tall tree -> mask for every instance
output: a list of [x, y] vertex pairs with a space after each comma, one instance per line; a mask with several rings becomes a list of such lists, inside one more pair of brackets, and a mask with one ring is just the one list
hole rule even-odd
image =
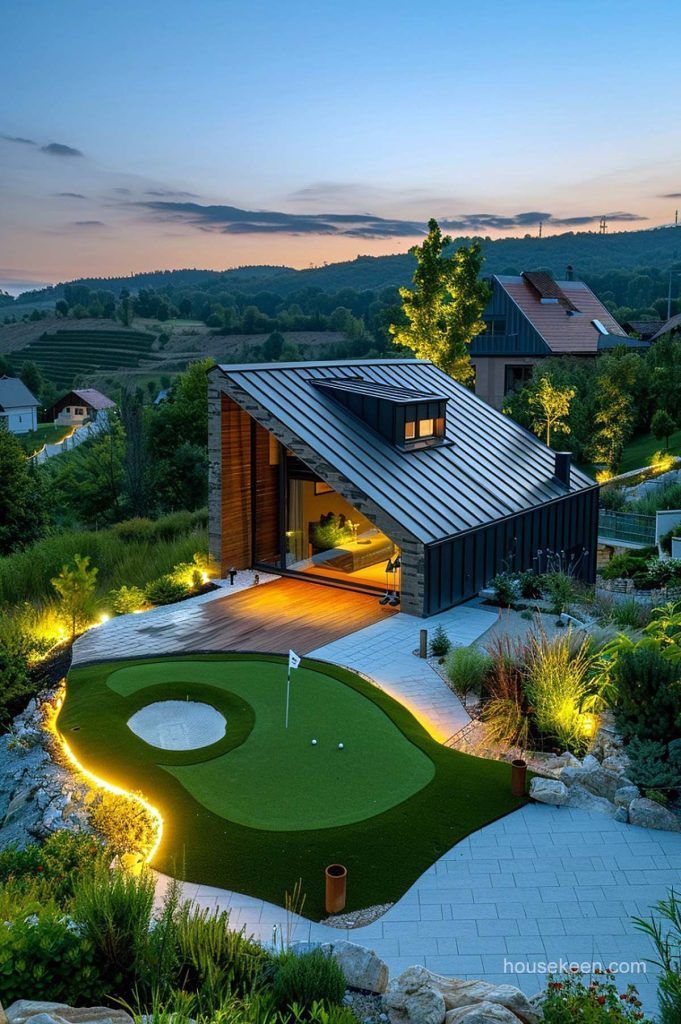
[[660, 440], [664, 439], [666, 449], [669, 449], [669, 438], [676, 428], [675, 422], [666, 410], [660, 408], [653, 416], [651, 424], [651, 430], [656, 439]]
[[43, 495], [35, 469], [27, 460], [21, 444], [7, 429], [0, 426], [0, 554], [4, 555], [37, 539], [43, 531], [46, 520]]
[[58, 595], [61, 609], [69, 623], [72, 640], [78, 631], [86, 626], [94, 614], [96, 579], [99, 570], [95, 567], [90, 568], [90, 557], [76, 554], [71, 565], [64, 565], [58, 576], [52, 579], [51, 583]]
[[25, 361], [22, 365], [20, 372], [20, 378], [25, 385], [38, 400], [40, 398], [45, 385], [45, 381], [42, 372], [36, 363], [32, 361]]
[[548, 376], [540, 376], [537, 381], [529, 397], [529, 404], [533, 414], [533, 429], [538, 436], [544, 435], [546, 445], [550, 447], [552, 432], [558, 432], [565, 434], [570, 434], [569, 416], [570, 405], [576, 393], [573, 387], [557, 387]]
[[418, 262], [413, 278], [414, 289], [401, 288], [402, 310], [406, 323], [401, 325], [391, 324], [389, 330], [395, 344], [410, 348], [418, 358], [429, 359], [459, 382], [467, 385], [473, 383], [474, 373], [468, 348], [474, 337], [484, 330], [482, 312], [489, 296], [489, 288], [479, 278], [483, 258], [480, 245], [475, 242], [468, 246], [462, 246], [450, 256], [444, 251], [451, 243], [451, 238], [443, 235], [436, 220], [428, 221], [428, 235], [424, 242], [410, 250]]
[[623, 448], [633, 435], [636, 418], [636, 403], [634, 397], [641, 372], [640, 356], [623, 351], [599, 357], [594, 394], [595, 415], [594, 422], [596, 429], [590, 451], [595, 462], [604, 462], [612, 471], [617, 471], [622, 457]]
[[125, 440], [123, 456], [124, 488], [130, 510], [134, 516], [143, 516], [148, 513], [150, 506], [151, 486], [149, 457], [145, 425], [142, 392], [138, 389], [134, 392], [124, 391], [121, 398], [121, 420], [125, 434]]

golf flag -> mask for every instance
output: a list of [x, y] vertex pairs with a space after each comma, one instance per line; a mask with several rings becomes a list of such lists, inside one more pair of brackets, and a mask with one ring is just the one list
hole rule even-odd
[[301, 658], [293, 650], [289, 650], [289, 659], [288, 666], [289, 670], [292, 669], [297, 669], [299, 666]]

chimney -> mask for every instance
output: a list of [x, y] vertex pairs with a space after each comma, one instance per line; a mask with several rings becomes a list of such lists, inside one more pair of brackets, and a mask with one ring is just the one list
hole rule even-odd
[[571, 461], [572, 453], [568, 451], [566, 452], [554, 452], [555, 460], [554, 475], [566, 488], [570, 488], [571, 472]]
[[566, 280], [571, 281], [574, 279], [574, 275], [573, 266], [569, 263], [566, 268]]

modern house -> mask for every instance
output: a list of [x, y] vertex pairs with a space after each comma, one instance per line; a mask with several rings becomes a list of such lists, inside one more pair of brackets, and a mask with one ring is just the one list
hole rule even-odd
[[19, 378], [13, 378], [5, 375], [0, 377], [0, 428], [5, 428], [15, 434], [22, 434], [37, 429], [37, 410], [40, 404], [36, 398]]
[[647, 349], [647, 344], [629, 337], [587, 285], [579, 280], [555, 281], [549, 273], [536, 271], [516, 276], [496, 275], [487, 280], [492, 293], [483, 315], [486, 329], [472, 341], [470, 352], [476, 375], [475, 390], [478, 395], [496, 408], [501, 408], [506, 395], [530, 379], [534, 365], [548, 356], [565, 356], [594, 357], [604, 351], [622, 345], [632, 349]]
[[594, 579], [597, 542], [598, 486], [570, 463], [570, 454], [554, 453], [528, 431], [485, 403], [427, 361], [398, 359], [215, 366], [209, 372], [209, 527], [211, 551], [226, 575], [231, 568], [257, 567], [276, 573], [382, 595], [414, 615], [430, 615], [470, 598], [504, 569], [544, 569], [556, 558], [586, 580]]
[[72, 390], [52, 406], [51, 415], [55, 423], [62, 425], [78, 425], [87, 419], [91, 421], [95, 421], [99, 413], [115, 407], [115, 403], [105, 395], [93, 388]]

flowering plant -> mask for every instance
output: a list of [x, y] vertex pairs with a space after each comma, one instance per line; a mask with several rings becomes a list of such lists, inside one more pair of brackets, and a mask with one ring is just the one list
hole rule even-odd
[[630, 984], [626, 991], [620, 994], [615, 984], [612, 971], [596, 969], [591, 977], [583, 975], [579, 970], [574, 969], [569, 973], [549, 976], [548, 986], [542, 1004], [545, 1024], [643, 1024], [652, 1024], [642, 1011], [636, 987]]

